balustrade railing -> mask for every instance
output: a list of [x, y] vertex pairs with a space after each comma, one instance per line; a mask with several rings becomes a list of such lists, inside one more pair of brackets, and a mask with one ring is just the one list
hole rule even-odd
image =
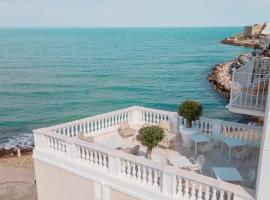
[[51, 156], [57, 157], [58, 162], [69, 162], [76, 165], [101, 172], [118, 180], [115, 184], [120, 181], [124, 181], [127, 184], [131, 184], [144, 190], [150, 190], [158, 194], [167, 196], [168, 198], [202, 200], [238, 200], [242, 199], [249, 200], [253, 200], [252, 192], [247, 189], [240, 186], [224, 182], [208, 177], [170, 166], [148, 160], [119, 151], [114, 150], [95, 144], [83, 141], [76, 138], [73, 138], [53, 132], [47, 129], [34, 131], [36, 144], [34, 153], [34, 157], [40, 152], [47, 153]]
[[[86, 136], [98, 136], [112, 132], [117, 131], [120, 122], [127, 121], [132, 125], [154, 124], [158, 125], [161, 120], [165, 120], [170, 122], [172, 128], [173, 126], [174, 128], [173, 132], [178, 133], [180, 130], [180, 126], [186, 126], [186, 120], [180, 116], [176, 115], [178, 113], [152, 109], [136, 106], [124, 109], [87, 118], [50, 127], [47, 129], [53, 132], [58, 133], [65, 136], [72, 137], [76, 137], [78, 133], [82, 133]], [[200, 119], [193, 122], [193, 126], [197, 127], [199, 133], [205, 134], [205, 135], [216, 140], [221, 140], [225, 137], [233, 137], [249, 145], [260, 145], [262, 134], [262, 128], [250, 125], [239, 123], [225, 121], [201, 117]], [[55, 144], [61, 146], [61, 142], [60, 144]]]

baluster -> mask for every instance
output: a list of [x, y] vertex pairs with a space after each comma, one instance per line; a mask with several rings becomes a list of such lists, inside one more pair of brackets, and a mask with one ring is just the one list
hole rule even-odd
[[73, 126], [75, 127], [75, 133], [77, 136], [78, 132], [78, 128], [77, 125]]
[[132, 163], [132, 179], [135, 180], [136, 180], [136, 168], [135, 163]]
[[85, 158], [88, 163], [89, 161], [89, 155], [90, 157], [89, 153], [89, 149], [86, 148], [85, 151]]
[[142, 120], [145, 121], [145, 113], [146, 112], [142, 111]]
[[183, 188], [182, 181], [183, 179], [181, 177], [177, 177], [177, 183], [178, 181], [177, 186], [177, 193], [176, 193], [178, 197], [183, 197], [183, 193], [182, 192]]
[[222, 190], [220, 190], [220, 195], [219, 200], [224, 200], [224, 191]]
[[227, 192], [227, 200], [231, 200], [232, 198], [232, 193], [231, 192]]
[[86, 133], [89, 133], [90, 131], [89, 122], [86, 122]]
[[190, 200], [196, 200], [196, 190], [195, 185], [196, 187], [195, 182], [191, 182], [192, 190], [191, 188], [191, 193]]
[[86, 148], [82, 147], [82, 159], [85, 160], [86, 156], [85, 149]]
[[82, 125], [82, 133], [85, 133], [86, 131], [86, 126], [84, 122]]
[[107, 156], [105, 154], [101, 154], [103, 155], [103, 167], [106, 168], [107, 168]]
[[205, 191], [206, 189], [205, 194], [205, 200], [210, 200], [210, 196], [209, 187], [207, 184]]
[[121, 173], [124, 177], [126, 174], [126, 165], [125, 160], [121, 160], [122, 165], [121, 169]]
[[213, 186], [212, 191], [212, 200], [217, 200], [217, 191]]
[[157, 188], [159, 187], [158, 182], [158, 170], [155, 169], [154, 172], [154, 180], [153, 178], [154, 183], [153, 185], [156, 189]]
[[131, 176], [131, 166], [130, 161], [127, 161], [127, 175], [129, 179]]
[[185, 185], [184, 194], [184, 198], [185, 200], [189, 200], [189, 182], [186, 178], [185, 180]]
[[93, 151], [92, 150], [88, 150], [90, 151], [89, 154], [90, 152], [89, 159], [90, 163], [94, 164], [94, 160]]
[[70, 130], [70, 128], [68, 127], [66, 127], [66, 135], [70, 137], [71, 137]]
[[98, 129], [99, 123], [98, 125], [98, 120], [94, 120], [94, 131], [97, 132], [99, 128]]
[[95, 166], [98, 166], [98, 154], [95, 150], [94, 152], [94, 162]]
[[198, 196], [197, 200], [203, 200], [202, 195], [202, 185], [200, 183], [198, 190]]
[[99, 151], [98, 153], [98, 165], [101, 166], [102, 166], [102, 155]]
[[148, 185], [151, 186], [153, 185], [152, 172], [153, 171], [152, 168], [148, 168], [148, 177], [147, 182], [148, 180]]
[[141, 176], [141, 165], [139, 164], [137, 164], [137, 181], [141, 182], [142, 181]]
[[74, 128], [74, 126], [72, 126], [71, 125], [70, 130], [71, 137], [75, 137]]
[[147, 177], [146, 172], [146, 168], [147, 167], [143, 166], [142, 177], [142, 181], [145, 185], [147, 182]]

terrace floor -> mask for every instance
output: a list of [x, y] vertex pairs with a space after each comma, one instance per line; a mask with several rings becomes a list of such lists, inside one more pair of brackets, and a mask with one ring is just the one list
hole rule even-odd
[[[241, 175], [247, 172], [248, 169], [254, 169], [257, 173], [258, 161], [259, 155], [258, 157], [259, 150], [251, 150], [248, 159], [244, 160], [240, 160], [240, 162], [232, 158], [229, 162], [228, 155], [228, 148], [224, 145], [220, 144], [220, 145], [214, 148], [213, 151], [204, 154], [205, 160], [202, 170], [202, 174], [206, 176], [213, 177], [212, 168], [215, 167], [232, 167], [237, 168]], [[175, 156], [184, 156], [187, 158], [194, 158], [194, 147], [187, 147], [183, 146], [180, 134], [176, 138], [175, 144], [172, 148], [168, 149], [164, 149], [159, 147], [155, 148], [152, 153], [152, 160], [158, 162], [162, 162], [168, 164], [168, 158]], [[140, 150], [139, 148], [138, 156], [145, 156], [146, 148], [141, 145], [138, 141], [135, 140], [136, 136], [131, 137], [123, 139], [118, 133], [117, 131], [103, 135], [95, 139], [95, 143], [105, 146], [109, 148], [115, 149], [118, 147], [122, 147], [123, 149], [129, 147], [133, 147], [136, 145], [140, 145]], [[254, 189], [255, 187], [256, 177], [251, 185], [247, 186]], [[132, 127], [138, 130], [139, 127]], [[238, 183], [242, 184], [247, 187], [244, 183]]]

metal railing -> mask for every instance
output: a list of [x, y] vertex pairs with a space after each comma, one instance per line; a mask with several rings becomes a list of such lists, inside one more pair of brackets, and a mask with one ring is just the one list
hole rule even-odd
[[248, 109], [256, 111], [264, 112], [266, 105], [269, 82], [270, 63], [270, 59], [263, 58], [259, 58], [252, 61], [248, 63], [244, 66], [234, 71], [232, 80], [232, 84], [230, 102], [230, 108], [234, 107]]

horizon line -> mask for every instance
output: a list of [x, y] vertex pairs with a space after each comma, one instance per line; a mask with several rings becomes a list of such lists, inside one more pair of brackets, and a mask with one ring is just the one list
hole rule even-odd
[[244, 25], [231, 25], [225, 26], [227, 25], [221, 26], [220, 25], [214, 26], [216, 25], [210, 26], [1, 26], [0, 24], [0, 28], [235, 28], [233, 27], [237, 28], [244, 27]]

